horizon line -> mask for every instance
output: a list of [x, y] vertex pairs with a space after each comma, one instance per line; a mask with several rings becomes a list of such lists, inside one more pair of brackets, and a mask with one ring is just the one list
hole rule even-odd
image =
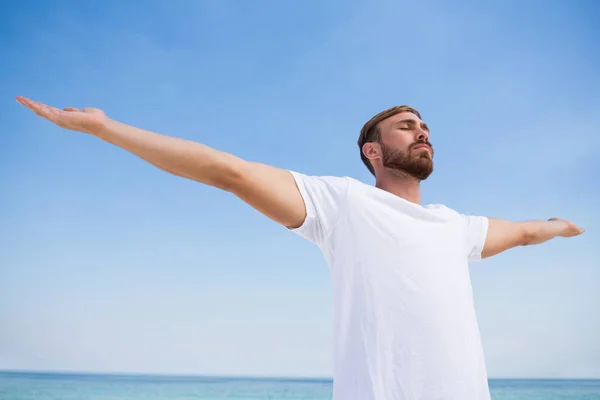
[[[149, 377], [180, 378], [200, 378], [254, 380], [284, 380], [307, 381], [333, 381], [333, 377], [329, 376], [305, 376], [299, 375], [295, 376], [285, 375], [268, 375], [212, 374], [190, 373], [173, 373], [151, 372], [113, 372], [72, 370], [38, 370], [16, 369], [4, 369], [0, 368], [0, 374], [7, 373], [12, 374], [69, 375], [92, 376], [126, 376]], [[489, 381], [498, 380], [556, 380], [554, 381], [582, 380], [599, 381], [600, 377], [513, 377], [506, 376], [502, 377], [488, 377]]]

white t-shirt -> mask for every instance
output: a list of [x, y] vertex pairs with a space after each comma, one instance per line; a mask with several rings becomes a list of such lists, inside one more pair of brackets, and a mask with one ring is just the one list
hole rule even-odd
[[307, 216], [302, 226], [293, 231], [319, 246], [330, 268], [333, 287], [334, 333], [334, 400], [490, 400], [483, 352], [472, 295], [468, 261], [480, 259], [488, 227], [488, 218], [462, 215], [442, 205], [422, 206], [351, 178], [309, 176], [291, 171], [306, 204]]

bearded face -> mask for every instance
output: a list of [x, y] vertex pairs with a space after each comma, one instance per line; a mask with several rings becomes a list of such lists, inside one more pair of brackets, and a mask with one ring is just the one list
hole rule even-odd
[[382, 160], [383, 166], [387, 169], [403, 175], [407, 175], [421, 181], [427, 179], [433, 171], [433, 149], [430, 143], [425, 141], [417, 141], [409, 146], [407, 150], [394, 149], [387, 146], [380, 142], [382, 150]]

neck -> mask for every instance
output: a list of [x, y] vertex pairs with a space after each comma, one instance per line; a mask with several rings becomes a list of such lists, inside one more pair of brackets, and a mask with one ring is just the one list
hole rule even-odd
[[386, 171], [386, 173], [380, 174], [376, 177], [376, 187], [393, 194], [413, 203], [420, 204], [421, 200], [420, 181], [412, 176], [395, 171]]

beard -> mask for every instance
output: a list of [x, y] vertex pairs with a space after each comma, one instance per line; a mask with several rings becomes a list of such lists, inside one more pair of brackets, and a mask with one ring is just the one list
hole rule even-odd
[[[420, 141], [412, 144], [407, 151], [392, 149], [380, 142], [383, 154], [382, 161], [384, 167], [397, 175], [412, 177], [420, 181], [427, 179], [433, 171], [433, 149], [429, 143]], [[430, 146], [431, 154], [426, 151], [413, 151], [413, 147], [420, 144], [425, 144]]]

